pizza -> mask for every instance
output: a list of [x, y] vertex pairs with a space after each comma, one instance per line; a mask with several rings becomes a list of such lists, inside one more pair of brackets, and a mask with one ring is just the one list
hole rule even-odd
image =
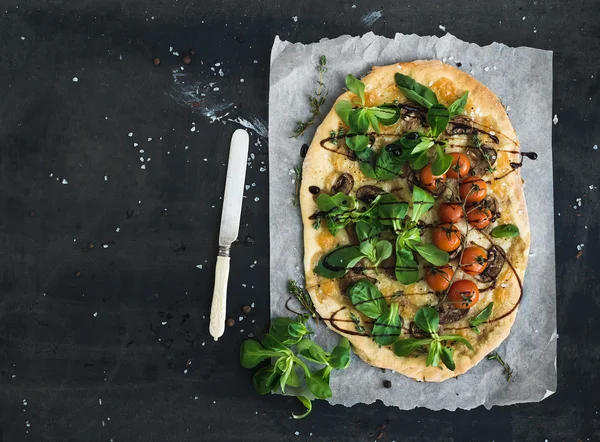
[[423, 60], [373, 68], [361, 81], [350, 74], [346, 79], [347, 91], [341, 95], [318, 129], [304, 159], [300, 197], [304, 234], [306, 286], [317, 312], [330, 329], [349, 339], [356, 354], [370, 365], [390, 369], [420, 381], [439, 382], [466, 372], [494, 349], [508, 336], [523, 296], [523, 281], [531, 239], [520, 170], [524, 157], [535, 159], [535, 153], [521, 152], [517, 137], [501, 101], [487, 87], [462, 71], [436, 60]]

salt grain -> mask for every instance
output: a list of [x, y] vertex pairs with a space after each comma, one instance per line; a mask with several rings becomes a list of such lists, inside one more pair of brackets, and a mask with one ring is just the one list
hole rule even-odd
[[68, 183], [69, 182], [65, 179], [63, 179], [62, 182], [63, 185], [67, 185]]
[[202, 264], [198, 264], [197, 266], [196, 264], [196, 268], [201, 269], [203, 268], [203, 265]]
[[133, 135], [133, 132], [129, 132], [128, 135], [130, 137], [134, 136]]
[[558, 118], [556, 114], [555, 113], [553, 120], [552, 120], [554, 125], [556, 125], [558, 122]]
[[96, 312], [92, 315], [95, 317], [97, 317], [98, 313], [99, 312]]
[[72, 81], [74, 82], [78, 82], [79, 81], [77, 77], [73, 77]]

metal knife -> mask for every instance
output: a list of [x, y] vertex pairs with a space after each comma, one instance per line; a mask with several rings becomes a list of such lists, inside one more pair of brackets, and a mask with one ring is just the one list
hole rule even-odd
[[249, 135], [244, 129], [237, 129], [231, 139], [221, 219], [219, 239], [219, 249], [217, 259], [209, 330], [215, 341], [224, 334], [225, 325], [227, 288], [230, 265], [230, 246], [238, 236], [248, 154], [249, 144]]

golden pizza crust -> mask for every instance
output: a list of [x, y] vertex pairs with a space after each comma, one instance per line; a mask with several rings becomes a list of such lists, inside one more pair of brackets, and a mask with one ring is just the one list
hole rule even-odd
[[[329, 190], [341, 172], [350, 172], [356, 180], [354, 190], [365, 184], [374, 184], [388, 191], [395, 189], [405, 196], [403, 200], [410, 201], [410, 194], [403, 187], [402, 179], [380, 182], [365, 177], [360, 170], [357, 162], [322, 147], [319, 143], [344, 124], [336, 113], [334, 106], [317, 130], [304, 161], [300, 198], [304, 228], [306, 286], [320, 315], [325, 319], [336, 313], [336, 319], [348, 319], [351, 311], [359, 315], [347, 298], [340, 293], [338, 280], [330, 280], [318, 276], [312, 271], [323, 253], [348, 242], [344, 230], [333, 238], [324, 227], [316, 231], [309, 217], [318, 210], [313, 196], [308, 190], [309, 185]], [[462, 344], [454, 346], [455, 371], [451, 371], [443, 367], [425, 366], [425, 356], [418, 354], [398, 358], [389, 347], [381, 347], [368, 337], [357, 336], [337, 330], [329, 320], [324, 320], [330, 328], [348, 338], [359, 357], [371, 365], [393, 370], [420, 381], [438, 382], [462, 374], [475, 365], [506, 338], [515, 319], [517, 309], [504, 319], [480, 326], [480, 334], [473, 333], [468, 326], [468, 321], [493, 300], [495, 305], [492, 320], [511, 310], [519, 301], [521, 291], [518, 282], [509, 265], [505, 265], [497, 279], [497, 287], [482, 293], [480, 299], [465, 319], [447, 326], [446, 334], [461, 334], [473, 344], [474, 352]], [[364, 79], [367, 105], [377, 105], [395, 100], [408, 101], [396, 85], [393, 74], [400, 72], [429, 87], [436, 92], [439, 101], [447, 106], [466, 91], [470, 93], [464, 113], [482, 127], [494, 132], [501, 140], [494, 148], [519, 151], [517, 136], [499, 99], [485, 86], [464, 72], [436, 60], [402, 63], [375, 68]], [[504, 249], [522, 281], [526, 267], [530, 242], [529, 226], [523, 191], [523, 182], [518, 170], [506, 177], [488, 184], [488, 193], [497, 198], [501, 208], [501, 217], [495, 224], [513, 223], [519, 227], [521, 235], [516, 238], [493, 240]], [[380, 271], [378, 287], [386, 297], [401, 289], [406, 293], [398, 299], [406, 326], [418, 308], [432, 303], [431, 295], [409, 295], [426, 291], [425, 282], [419, 282], [407, 288], [398, 282], [382, 276]], [[498, 155], [497, 170], [507, 170], [509, 161], [517, 161], [514, 154]], [[355, 330], [352, 321], [333, 324], [346, 330]], [[457, 269], [456, 279], [474, 279]], [[490, 243], [483, 236], [475, 240], [487, 248]], [[355, 95], [346, 91], [337, 100], [347, 100]], [[437, 211], [437, 205], [428, 216]]]

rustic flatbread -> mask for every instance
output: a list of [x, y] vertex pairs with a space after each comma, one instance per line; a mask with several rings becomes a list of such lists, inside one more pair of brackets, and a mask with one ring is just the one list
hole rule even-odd
[[[360, 97], [349, 91], [342, 94], [317, 131], [304, 160], [300, 198], [304, 231], [306, 285], [318, 313], [332, 330], [349, 339], [357, 355], [370, 365], [393, 370], [420, 381], [439, 382], [466, 372], [500, 344], [508, 336], [522, 298], [522, 285], [530, 243], [529, 224], [519, 169], [523, 159], [517, 137], [501, 102], [488, 88], [464, 72], [433, 59], [376, 67], [364, 78], [364, 107], [395, 106], [399, 116], [398, 122], [380, 126], [380, 133], [375, 133], [371, 124], [367, 135], [370, 149], [375, 155], [390, 145], [396, 146], [403, 135], [430, 131], [427, 106], [412, 94], [408, 98], [395, 81], [397, 72], [432, 90], [442, 107], [449, 108], [468, 91], [468, 97], [458, 115], [451, 115], [449, 122], [427, 155], [431, 164], [439, 145], [446, 154], [463, 153], [471, 160], [468, 174], [461, 174], [460, 163], [452, 166], [444, 180], [434, 177], [435, 183], [426, 183], [423, 173], [410, 167], [415, 160], [407, 161], [393, 179], [381, 180], [367, 176], [359, 155], [348, 146], [354, 146], [348, 126], [335, 110], [341, 101], [349, 101], [360, 106]], [[392, 237], [389, 242], [396, 245], [391, 256], [376, 267], [365, 258], [352, 265], [342, 277], [324, 277], [314, 270], [327, 259], [327, 254], [341, 247], [356, 244], [356, 226], [351, 223], [333, 235], [329, 232], [327, 214], [316, 204], [320, 195], [349, 194], [365, 211], [379, 190], [364, 186], [374, 186], [407, 203], [413, 211], [417, 205], [412, 203], [415, 186], [431, 193], [436, 203], [418, 221], [417, 227], [423, 244], [430, 244], [439, 232], [454, 233], [440, 227], [440, 207], [451, 202], [461, 207], [469, 222], [464, 219], [449, 224], [459, 230], [460, 246], [454, 250], [447, 250], [453, 273], [445, 290], [433, 290], [422, 276], [439, 271], [418, 253], [411, 252], [418, 266], [418, 280], [410, 285], [398, 282], [398, 273], [404, 271], [393, 262], [399, 246]], [[402, 333], [397, 342], [406, 339], [425, 339], [434, 336], [415, 326], [415, 313], [424, 307], [432, 307], [439, 315], [438, 336], [451, 335], [466, 338], [472, 349], [460, 340], [442, 342], [441, 346], [450, 350], [455, 365], [453, 371], [443, 362], [430, 360], [427, 344], [419, 347], [406, 356], [398, 356], [394, 351], [396, 344], [382, 345], [375, 342], [373, 315], [366, 315], [355, 306], [348, 295], [349, 287], [364, 279], [374, 284], [389, 306], [397, 303]], [[478, 288], [478, 301], [470, 294], [461, 305], [450, 293], [455, 283], [464, 280], [473, 282]], [[464, 261], [468, 249], [478, 247], [486, 252], [469, 263]], [[466, 203], [482, 186], [488, 189], [483, 199]], [[379, 234], [376, 240], [395, 235], [390, 231]], [[483, 321], [473, 321], [491, 312]], [[449, 178], [453, 169], [457, 178]]]

